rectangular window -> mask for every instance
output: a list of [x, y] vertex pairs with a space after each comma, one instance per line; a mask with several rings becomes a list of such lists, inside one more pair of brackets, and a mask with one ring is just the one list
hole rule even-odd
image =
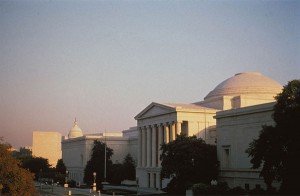
[[150, 183], [151, 177], [151, 173], [148, 173], [148, 188], [150, 188]]
[[260, 184], [257, 184], [255, 185], [256, 189], [260, 189], [261, 188]]
[[188, 136], [189, 132], [188, 134], [188, 121], [183, 121], [181, 128], [181, 133], [187, 136]]
[[156, 188], [156, 173], [154, 173], [153, 176], [154, 180], [153, 178], [154, 182], [154, 188]]
[[249, 184], [245, 184], [245, 190], [249, 191], [250, 189], [250, 188]]
[[225, 168], [230, 168], [230, 146], [223, 146], [222, 159], [222, 167]]

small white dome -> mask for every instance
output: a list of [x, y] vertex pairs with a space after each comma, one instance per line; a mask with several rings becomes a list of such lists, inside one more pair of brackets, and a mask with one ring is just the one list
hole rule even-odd
[[232, 77], [226, 80], [221, 83], [204, 98], [204, 100], [221, 97], [224, 96], [231, 96], [251, 94], [257, 95], [259, 94], [263, 94], [276, 95], [282, 91], [282, 87], [279, 83], [272, 79], [257, 72], [242, 72], [244, 73], [239, 73]]
[[83, 134], [81, 128], [78, 126], [77, 121], [75, 118], [74, 125], [71, 129], [68, 135], [68, 138], [74, 138], [83, 136]]

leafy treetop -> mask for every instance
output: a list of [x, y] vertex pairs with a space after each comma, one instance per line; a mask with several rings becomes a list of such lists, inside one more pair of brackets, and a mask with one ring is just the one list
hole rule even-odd
[[249, 145], [249, 147], [246, 151], [251, 158], [251, 163], [253, 164], [253, 168], [259, 168], [262, 164], [262, 169], [260, 175], [263, 177], [268, 189], [272, 189], [272, 182], [275, 180], [282, 182], [281, 191], [285, 194], [298, 192], [297, 182], [300, 175], [300, 131], [300, 80], [292, 80], [284, 87], [282, 92], [275, 97], [277, 101], [274, 107], [274, 111], [273, 118], [275, 122], [275, 126], [264, 126], [258, 138], [253, 140]]

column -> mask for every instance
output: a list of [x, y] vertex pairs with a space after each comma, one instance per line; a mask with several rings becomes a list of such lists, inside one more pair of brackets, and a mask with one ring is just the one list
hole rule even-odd
[[147, 161], [146, 161], [147, 163], [147, 167], [151, 167], [151, 149], [152, 151], [151, 147], [152, 143], [151, 134], [151, 127], [149, 126], [148, 125], [146, 131], [147, 129]]
[[181, 133], [181, 123], [183, 122], [176, 122], [176, 132], [179, 136]]
[[172, 121], [170, 124], [170, 141], [174, 141], [175, 139], [176, 134], [175, 131], [175, 125]]
[[142, 131], [141, 127], [138, 127], [138, 167], [141, 167], [142, 165]]
[[150, 188], [154, 188], [154, 177], [153, 173], [150, 173]]
[[146, 160], [147, 150], [146, 150], [147, 148], [146, 143], [147, 145], [146, 138], [147, 140], [146, 135], [146, 129], [144, 126], [142, 129], [142, 167], [146, 167]]
[[162, 145], [164, 141], [163, 140], [163, 130], [164, 132], [163, 127], [163, 126], [161, 123], [158, 127], [158, 147], [159, 151], [158, 156], [158, 167], [161, 167], [161, 163], [160, 156], [162, 154], [162, 150], [160, 149], [161, 147], [161, 143]]
[[152, 127], [152, 162], [151, 166], [154, 167], [156, 167], [156, 163], [157, 147], [156, 143], [157, 141], [156, 142], [157, 135], [156, 137], [157, 130], [156, 132], [156, 127], [154, 124]]
[[169, 126], [166, 122], [164, 125], [164, 134], [165, 132], [164, 137], [165, 135], [164, 140], [164, 141], [166, 144], [169, 143]]
[[160, 173], [159, 171], [156, 175], [156, 188], [161, 189], [161, 180]]

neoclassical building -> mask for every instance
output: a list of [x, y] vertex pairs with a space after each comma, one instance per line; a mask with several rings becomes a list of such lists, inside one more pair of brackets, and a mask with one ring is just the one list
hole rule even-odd
[[62, 149], [62, 158], [64, 162], [69, 173], [69, 178], [76, 181], [78, 183], [83, 183], [84, 171], [86, 164], [90, 160], [92, 148], [93, 148], [94, 140], [105, 142], [109, 148], [113, 149], [113, 154], [112, 159], [113, 163], [121, 163], [127, 154], [131, 155], [136, 162], [137, 160], [137, 134], [136, 127], [133, 127], [120, 133], [103, 133], [87, 134], [83, 134], [83, 132], [75, 119], [74, 125], [69, 132], [68, 136], [63, 139], [61, 143]]
[[252, 189], [254, 185], [264, 187], [263, 181], [258, 176], [259, 170], [251, 170], [250, 160], [245, 152], [248, 145], [253, 139], [257, 137], [262, 125], [273, 123], [271, 116], [274, 97], [281, 92], [282, 87], [279, 83], [268, 77], [256, 72], [246, 72], [244, 73], [239, 73], [229, 78], [218, 85], [211, 91], [207, 95], [203, 101], [189, 104], [167, 103], [151, 103], [134, 118], [137, 120], [138, 140], [138, 162], [136, 170], [139, 181], [139, 186], [143, 187], [161, 189], [167, 185], [168, 180], [162, 180], [160, 175], [161, 165], [159, 158], [161, 153], [159, 149], [163, 142], [167, 143], [175, 139], [177, 134], [183, 133], [189, 136], [195, 135], [202, 138], [208, 143], [217, 145], [218, 158], [221, 164], [220, 171], [220, 180], [228, 182], [230, 186], [241, 186]]

